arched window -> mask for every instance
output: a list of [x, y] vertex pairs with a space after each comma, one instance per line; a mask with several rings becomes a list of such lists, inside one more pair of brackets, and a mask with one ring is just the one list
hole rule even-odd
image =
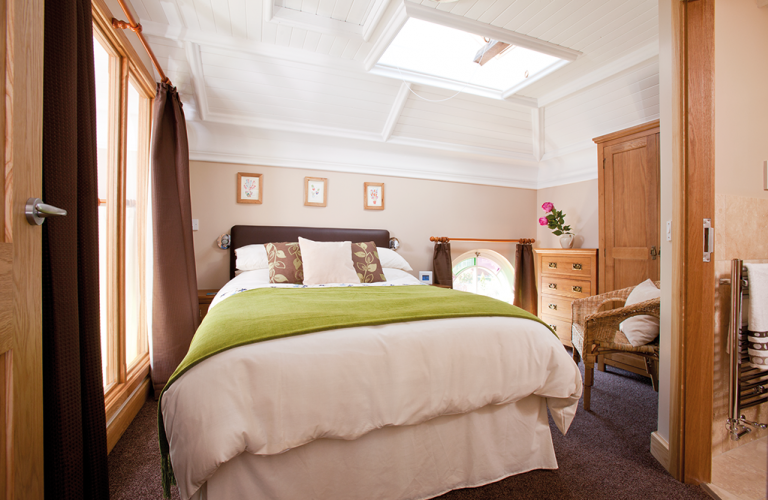
[[514, 269], [507, 259], [500, 254], [490, 250], [474, 250], [465, 253], [453, 260], [453, 289], [460, 290], [492, 297], [510, 303], [514, 301]]

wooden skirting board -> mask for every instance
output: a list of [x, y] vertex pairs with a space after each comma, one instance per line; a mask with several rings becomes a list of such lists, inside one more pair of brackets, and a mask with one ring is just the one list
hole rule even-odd
[[651, 453], [668, 472], [670, 468], [670, 454], [669, 443], [655, 430], [651, 435]]
[[148, 376], [134, 391], [127, 399], [122, 406], [108, 423], [107, 428], [107, 434], [108, 454], [112, 450], [149, 397], [150, 391], [150, 380]]

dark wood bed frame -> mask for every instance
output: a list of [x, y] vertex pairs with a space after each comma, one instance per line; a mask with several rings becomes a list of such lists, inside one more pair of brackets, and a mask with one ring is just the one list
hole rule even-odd
[[341, 241], [364, 242], [372, 241], [379, 247], [388, 248], [390, 235], [388, 230], [301, 227], [285, 226], [256, 226], [236, 225], [231, 228], [230, 255], [230, 279], [235, 277], [236, 262], [235, 249], [251, 244], [262, 244], [276, 242], [297, 242], [299, 236], [316, 241]]

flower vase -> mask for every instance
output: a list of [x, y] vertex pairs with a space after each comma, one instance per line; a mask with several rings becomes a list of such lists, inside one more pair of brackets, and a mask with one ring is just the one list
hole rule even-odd
[[574, 235], [572, 234], [564, 234], [560, 236], [560, 243], [562, 248], [564, 249], [568, 249], [572, 248], [573, 244]]

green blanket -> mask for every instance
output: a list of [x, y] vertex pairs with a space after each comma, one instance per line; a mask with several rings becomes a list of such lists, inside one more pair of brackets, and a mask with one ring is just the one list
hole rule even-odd
[[186, 356], [170, 378], [161, 394], [158, 409], [158, 429], [163, 472], [162, 477], [165, 496], [169, 497], [171, 484], [175, 484], [169, 453], [169, 447], [160, 409], [164, 392], [184, 373], [198, 363], [220, 352], [236, 347], [266, 340], [327, 330], [422, 320], [480, 316], [500, 316], [526, 318], [547, 325], [537, 317], [517, 307], [495, 299], [469, 293], [429, 286], [385, 286], [377, 287], [281, 288], [262, 288], [239, 293], [221, 302], [209, 312], [195, 334]]

